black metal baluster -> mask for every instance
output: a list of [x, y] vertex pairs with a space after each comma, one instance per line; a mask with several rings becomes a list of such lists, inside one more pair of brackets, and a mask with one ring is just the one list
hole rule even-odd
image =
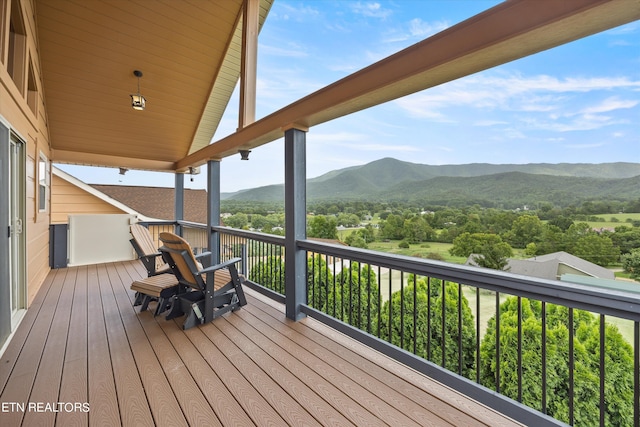
[[[575, 329], [574, 324], [574, 311], [571, 307], [568, 309], [569, 313], [569, 424], [572, 425], [575, 423], [574, 412], [574, 373], [575, 365], [574, 342], [574, 333]], [[546, 413], [546, 404], [543, 412]]]
[[463, 330], [462, 321], [462, 287], [458, 282], [458, 299], [457, 303], [458, 309], [458, 374], [462, 375], [463, 360], [462, 335], [462, 328]]
[[605, 350], [606, 352], [605, 343], [605, 338], [606, 333], [605, 322], [605, 315], [600, 313], [600, 409], [600, 426], [604, 426], [605, 424], [606, 405], [605, 394]]
[[547, 354], [546, 339], [547, 324], [546, 319], [546, 302], [542, 300], [541, 305], [541, 377], [542, 388], [541, 395], [541, 411], [545, 414], [547, 411], [547, 363], [546, 358]]
[[496, 292], [496, 344], [495, 342], [496, 350], [496, 392], [500, 393], [500, 301], [499, 292]]
[[522, 299], [519, 295], [517, 298], [517, 320], [518, 324], [517, 329], [517, 356], [518, 394], [517, 398], [518, 402], [522, 402], [522, 377], [523, 373], [522, 360]]
[[481, 307], [480, 302], [480, 288], [476, 287], [476, 350], [475, 348], [476, 354], [476, 382], [480, 384], [480, 373], [481, 375], [480, 366], [480, 329], [481, 321], [480, 316], [481, 310], [480, 312]]

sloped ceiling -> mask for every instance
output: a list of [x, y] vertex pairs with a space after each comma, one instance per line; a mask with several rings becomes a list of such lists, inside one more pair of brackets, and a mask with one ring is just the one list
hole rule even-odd
[[[242, 0], [179, 1], [171, 0], [90, 0], [37, 0], [36, 9], [45, 101], [54, 161], [82, 164], [163, 170], [172, 170], [176, 161], [209, 144], [238, 79], [240, 67]], [[137, 92], [137, 80], [133, 70], [141, 70], [140, 90], [147, 100], [145, 111], [137, 111], [131, 108], [130, 94]], [[264, 22], [273, 0], [261, 0], [260, 23]]]

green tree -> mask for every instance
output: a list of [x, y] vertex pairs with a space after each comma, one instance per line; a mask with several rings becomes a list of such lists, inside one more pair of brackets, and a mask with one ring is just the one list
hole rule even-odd
[[239, 229], [245, 228], [249, 222], [247, 214], [243, 213], [238, 213], [224, 219], [224, 225], [234, 228]]
[[422, 216], [418, 216], [416, 215], [404, 221], [402, 232], [403, 237], [411, 243], [417, 243], [429, 240], [433, 237], [433, 231], [432, 229]]
[[394, 240], [399, 240], [403, 238], [404, 234], [403, 235], [404, 219], [400, 216], [391, 214], [387, 216], [387, 218], [381, 225], [381, 237]]
[[623, 254], [629, 253], [635, 248], [640, 248], [640, 228], [633, 228], [626, 226], [619, 226], [615, 228], [615, 233], [611, 233], [609, 237], [611, 238], [615, 246], [618, 246]]
[[282, 257], [276, 256], [271, 256], [263, 260], [259, 261], [254, 265], [249, 273], [249, 280], [259, 284], [267, 288], [283, 294], [285, 293], [285, 265]]
[[535, 243], [539, 242], [543, 233], [544, 224], [536, 215], [522, 215], [513, 222], [512, 227], [507, 239], [514, 247], [521, 248], [525, 248], [527, 244], [532, 242]]
[[513, 254], [512, 248], [505, 242], [499, 242], [494, 244], [486, 243], [482, 246], [478, 255], [473, 256], [473, 260], [481, 267], [499, 270], [504, 270], [508, 263], [508, 258], [512, 256]]
[[591, 234], [591, 235], [581, 236], [576, 242], [573, 249], [572, 254], [593, 263], [602, 266], [606, 266], [614, 263], [619, 260], [620, 253], [620, 249], [612, 244], [612, 240], [608, 237]]
[[623, 255], [621, 258], [623, 267], [625, 271], [630, 274], [632, 278], [636, 279], [640, 279], [640, 248], [638, 248], [633, 250], [628, 254]]
[[349, 234], [345, 239], [345, 243], [350, 246], [353, 247], [365, 248], [366, 249], [368, 247], [366, 242], [361, 235], [356, 231], [354, 231]]
[[360, 329], [369, 332], [376, 330], [378, 313], [380, 305], [380, 296], [375, 272], [367, 265], [361, 266], [359, 262], [351, 261], [348, 266], [344, 266], [342, 270], [337, 276], [335, 287], [329, 285], [327, 302], [324, 311], [334, 317]]
[[[551, 304], [546, 304], [546, 347], [547, 413], [560, 421], [569, 422], [569, 344], [569, 329], [573, 328], [574, 360], [574, 409], [575, 425], [590, 426], [599, 424], [599, 408], [600, 324], [598, 318], [586, 311], [574, 310], [573, 325], [569, 324], [568, 308]], [[481, 384], [495, 390], [498, 367], [500, 371], [500, 393], [514, 399], [518, 399], [518, 355], [519, 317], [521, 320], [522, 402], [526, 405], [539, 410], [542, 402], [542, 303], [522, 298], [520, 309], [517, 297], [509, 297], [500, 307], [500, 365], [496, 365], [496, 321], [495, 316], [489, 320], [487, 330], [481, 345]], [[605, 415], [605, 426], [632, 426], [633, 410], [633, 349], [624, 339], [614, 325], [606, 324], [605, 329], [605, 385], [607, 405]]]
[[328, 268], [324, 256], [319, 254], [307, 258], [307, 303], [312, 307], [325, 312], [329, 293], [333, 288], [333, 275]]
[[[456, 283], [447, 282], [443, 289], [443, 282], [438, 279], [430, 279], [423, 277], [417, 279], [412, 275], [408, 275], [408, 285], [393, 293], [391, 303], [385, 302], [381, 312], [380, 337], [395, 345], [471, 379], [475, 374], [475, 329], [473, 317], [467, 299], [459, 291], [459, 287]], [[458, 306], [462, 315], [462, 325], [458, 320]], [[446, 327], [443, 335], [442, 321]], [[460, 353], [460, 342], [463, 346]], [[445, 311], [443, 319], [443, 304]], [[443, 347], [445, 356], [443, 361]]]
[[309, 237], [312, 237], [328, 239], [337, 239], [337, 220], [333, 217], [328, 217], [321, 215], [316, 215], [311, 218], [308, 222], [308, 228], [307, 232]]
[[473, 258], [479, 265], [490, 268], [501, 269], [506, 265], [506, 259], [512, 256], [512, 248], [497, 235], [485, 233], [463, 233], [454, 239], [453, 245], [449, 250], [450, 254], [455, 256], [468, 257], [473, 254], [479, 255]]
[[571, 225], [573, 225], [573, 221], [571, 218], [563, 216], [559, 216], [555, 218], [550, 220], [549, 219], [548, 225], [553, 225], [564, 231], [568, 230]]

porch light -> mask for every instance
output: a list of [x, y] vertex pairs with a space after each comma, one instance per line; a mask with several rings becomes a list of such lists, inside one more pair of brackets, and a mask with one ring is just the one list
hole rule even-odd
[[249, 160], [249, 152], [250, 154], [251, 150], [239, 150], [239, 152], [241, 156], [241, 160]]
[[138, 90], [136, 94], [131, 94], [132, 105], [133, 109], [138, 110], [144, 110], [146, 101], [145, 97], [140, 93], [140, 79], [144, 73], [138, 70], [134, 70], [133, 74], [137, 77], [138, 81], [137, 86]]
[[128, 169], [124, 167], [120, 167], [119, 170], [119, 174], [121, 175], [125, 175], [126, 173], [129, 169]]

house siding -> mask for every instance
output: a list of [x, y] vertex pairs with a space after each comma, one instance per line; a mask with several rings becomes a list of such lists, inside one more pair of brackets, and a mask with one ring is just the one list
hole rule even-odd
[[[38, 164], [41, 153], [49, 160], [51, 156], [41, 70], [37, 46], [34, 4], [28, 0], [0, 0], [0, 93], [0, 116], [5, 124], [24, 141], [26, 152], [26, 219], [25, 223], [26, 233], [26, 263], [28, 306], [49, 272], [49, 261], [48, 257], [50, 212], [49, 207], [41, 213], [38, 208]], [[23, 26], [19, 47], [18, 64], [9, 72], [9, 39], [11, 11], [13, 7], [19, 8]], [[50, 194], [44, 204], [50, 205]]]
[[127, 213], [82, 189], [70, 183], [59, 177], [54, 175], [52, 179], [51, 194], [52, 192], [51, 215], [51, 222], [55, 224], [63, 224], [68, 223], [68, 216], [74, 214], [120, 214]]

